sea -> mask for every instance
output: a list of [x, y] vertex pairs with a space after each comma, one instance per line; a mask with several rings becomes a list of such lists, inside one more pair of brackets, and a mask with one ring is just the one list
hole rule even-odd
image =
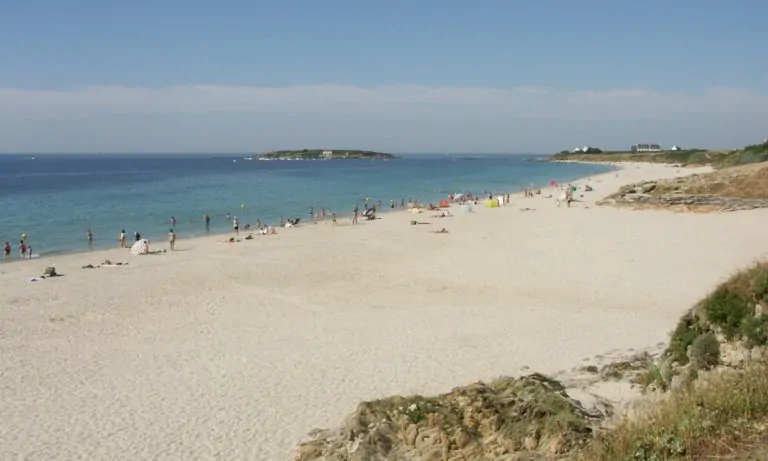
[[[366, 196], [388, 208], [391, 199], [399, 205], [401, 199], [435, 203], [452, 193], [508, 193], [532, 186], [546, 186], [552, 181], [564, 182], [607, 171], [611, 168], [601, 165], [551, 163], [536, 155], [465, 154], [403, 155], [396, 159], [384, 160], [254, 161], [239, 155], [209, 154], [205, 155], [163, 154], [80, 155], [51, 154], [47, 155], [0, 155], [0, 242], [11, 241], [15, 256], [21, 235], [25, 234], [36, 256], [85, 251], [117, 246], [120, 232], [124, 228], [130, 243], [134, 231], [149, 239], [166, 238], [172, 216], [176, 219], [176, 234], [181, 238], [205, 235], [204, 214], [211, 215], [210, 232], [231, 232], [232, 223], [226, 216], [238, 216], [241, 226], [257, 222], [276, 224], [281, 217], [308, 221], [310, 208], [332, 210], [340, 216], [350, 215], [356, 203], [362, 208]], [[86, 240], [89, 228], [94, 236], [90, 246]]]

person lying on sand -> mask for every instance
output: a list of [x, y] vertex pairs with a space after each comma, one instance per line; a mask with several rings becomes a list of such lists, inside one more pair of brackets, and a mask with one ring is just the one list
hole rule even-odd
[[430, 231], [430, 233], [443, 234], [445, 234], [450, 233], [444, 228], [443, 228], [439, 230], [434, 230]]
[[232, 243], [236, 242], [235, 238], [234, 237], [230, 237], [230, 238], [217, 242], [220, 243]]
[[104, 261], [101, 265], [97, 265], [95, 266], [91, 264], [86, 265], [81, 267], [84, 269], [93, 269], [103, 267], [115, 267], [120, 266], [127, 265], [130, 263], [122, 261], [113, 262], [109, 260], [104, 260]]
[[445, 210], [446, 211], [442, 211], [440, 214], [436, 215], [432, 215], [433, 218], [441, 218], [452, 217], [451, 213], [449, 211]]
[[277, 233], [275, 228], [271, 226], [266, 226], [259, 230], [259, 235], [277, 235]]
[[520, 208], [519, 212], [520, 211], [522, 212], [529, 211], [535, 211], [535, 209], [533, 208], [526, 207], [524, 208]]

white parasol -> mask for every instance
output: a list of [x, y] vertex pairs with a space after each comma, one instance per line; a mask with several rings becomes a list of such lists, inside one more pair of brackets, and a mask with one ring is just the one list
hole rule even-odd
[[148, 254], [149, 250], [149, 243], [147, 239], [142, 239], [133, 244], [131, 248], [131, 254], [136, 255]]

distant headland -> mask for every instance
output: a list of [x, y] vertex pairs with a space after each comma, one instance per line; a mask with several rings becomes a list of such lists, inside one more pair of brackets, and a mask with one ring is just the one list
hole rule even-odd
[[341, 159], [365, 159], [376, 160], [397, 158], [395, 156], [388, 153], [360, 150], [349, 150], [345, 149], [337, 150], [311, 149], [303, 149], [301, 150], [283, 150], [258, 154], [248, 157], [249, 160], [318, 160]]

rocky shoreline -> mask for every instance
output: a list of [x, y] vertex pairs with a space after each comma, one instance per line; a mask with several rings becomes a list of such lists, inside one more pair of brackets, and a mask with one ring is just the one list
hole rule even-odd
[[646, 181], [622, 187], [619, 191], [596, 203], [602, 206], [622, 206], [652, 208], [656, 207], [661, 208], [680, 207], [694, 211], [698, 209], [702, 211], [737, 211], [768, 208], [768, 198], [753, 198], [727, 197], [715, 195], [699, 194], [672, 193], [654, 194], [659, 185], [659, 181]]

